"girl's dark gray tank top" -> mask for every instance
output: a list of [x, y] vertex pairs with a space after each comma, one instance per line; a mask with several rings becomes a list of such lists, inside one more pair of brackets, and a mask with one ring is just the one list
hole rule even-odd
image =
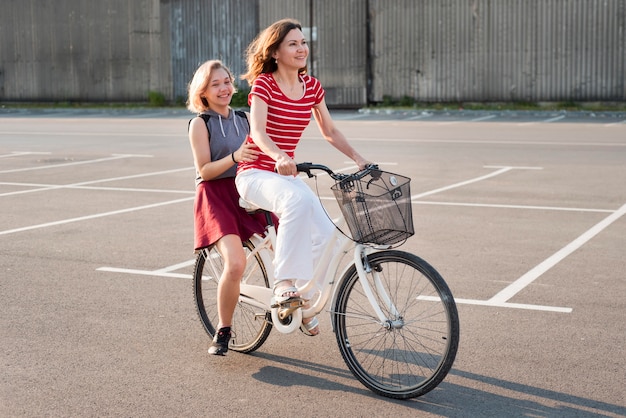
[[[202, 113], [198, 116], [209, 115], [206, 125], [209, 133], [209, 138], [211, 157], [211, 161], [215, 161], [231, 155], [235, 151], [239, 148], [246, 138], [249, 133], [249, 125], [246, 116], [241, 112], [236, 112], [231, 109], [227, 118], [211, 110]], [[237, 168], [236, 164], [215, 178], [217, 179], [235, 177]], [[198, 173], [196, 173], [196, 186], [203, 181]]]

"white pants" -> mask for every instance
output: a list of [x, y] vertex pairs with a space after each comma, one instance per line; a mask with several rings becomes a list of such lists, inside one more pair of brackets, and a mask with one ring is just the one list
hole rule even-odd
[[286, 176], [263, 170], [251, 169], [238, 174], [236, 178], [236, 185], [240, 195], [247, 201], [259, 207], [274, 212], [279, 218], [274, 263], [274, 273], [277, 282], [284, 280], [312, 280], [314, 267], [332, 238], [335, 227], [315, 194], [307, 184], [299, 177]]

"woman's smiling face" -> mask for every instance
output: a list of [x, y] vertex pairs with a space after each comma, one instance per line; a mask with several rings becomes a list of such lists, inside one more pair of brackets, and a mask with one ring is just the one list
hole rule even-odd
[[280, 44], [278, 49], [273, 56], [279, 63], [285, 65], [299, 69], [306, 66], [309, 50], [308, 44], [301, 30], [297, 29], [291, 29]]

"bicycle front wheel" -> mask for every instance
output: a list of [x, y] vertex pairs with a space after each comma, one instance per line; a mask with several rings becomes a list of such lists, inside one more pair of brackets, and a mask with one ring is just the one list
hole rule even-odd
[[[346, 364], [358, 380], [375, 393], [391, 398], [404, 399], [420, 396], [434, 389], [446, 376], [453, 364], [459, 344], [459, 325], [458, 314], [453, 297], [447, 285], [437, 271], [421, 258], [406, 252], [391, 250], [370, 254], [367, 259], [371, 269], [366, 278], [373, 294], [373, 302], [367, 297], [354, 265], [346, 272], [341, 281], [332, 317], [339, 349]], [[378, 305], [386, 318], [382, 323], [372, 306], [372, 302]]]
[[[198, 314], [205, 330], [212, 339], [215, 334], [215, 327], [218, 323], [217, 298], [217, 287], [224, 269], [223, 260], [215, 246], [200, 251], [197, 257], [194, 270], [194, 293]], [[263, 344], [269, 335], [272, 327], [271, 322], [271, 312], [245, 302], [246, 298], [240, 298], [234, 312], [232, 327], [233, 336], [229, 346], [230, 350], [246, 353], [253, 352]], [[251, 255], [254, 245], [249, 241], [245, 241], [243, 245], [247, 260], [246, 268], [242, 278], [242, 283], [266, 287], [270, 287], [265, 265], [260, 257]]]

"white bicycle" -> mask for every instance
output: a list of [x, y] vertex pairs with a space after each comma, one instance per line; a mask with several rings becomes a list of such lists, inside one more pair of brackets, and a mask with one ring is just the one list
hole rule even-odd
[[[320, 314], [330, 301], [329, 310], [332, 326], [343, 359], [356, 378], [374, 393], [391, 398], [404, 399], [420, 396], [432, 390], [446, 377], [455, 359], [459, 341], [459, 322], [456, 304], [447, 284], [435, 269], [418, 256], [391, 248], [405, 242], [413, 233], [409, 178], [382, 171], [375, 166], [349, 175], [334, 172], [324, 165], [301, 163], [297, 170], [315, 178], [310, 170], [323, 170], [336, 182], [332, 188], [343, 215], [334, 221], [337, 226], [334, 235], [339, 244], [326, 248], [317, 266], [314, 279], [298, 289], [301, 295], [314, 294], [305, 306], [272, 306], [274, 276], [272, 265], [276, 231], [269, 215], [265, 236], [255, 235], [243, 244], [248, 260], [242, 280], [239, 300], [233, 319], [230, 350], [246, 353], [254, 352], [266, 341], [273, 326], [281, 333], [289, 333], [299, 329], [302, 319]], [[194, 270], [194, 293], [199, 316], [206, 331], [212, 339], [218, 321], [216, 299], [218, 281], [223, 270], [222, 259], [215, 246], [199, 251]], [[352, 257], [340, 273], [342, 258], [350, 253]], [[340, 230], [347, 225], [352, 238]]]

